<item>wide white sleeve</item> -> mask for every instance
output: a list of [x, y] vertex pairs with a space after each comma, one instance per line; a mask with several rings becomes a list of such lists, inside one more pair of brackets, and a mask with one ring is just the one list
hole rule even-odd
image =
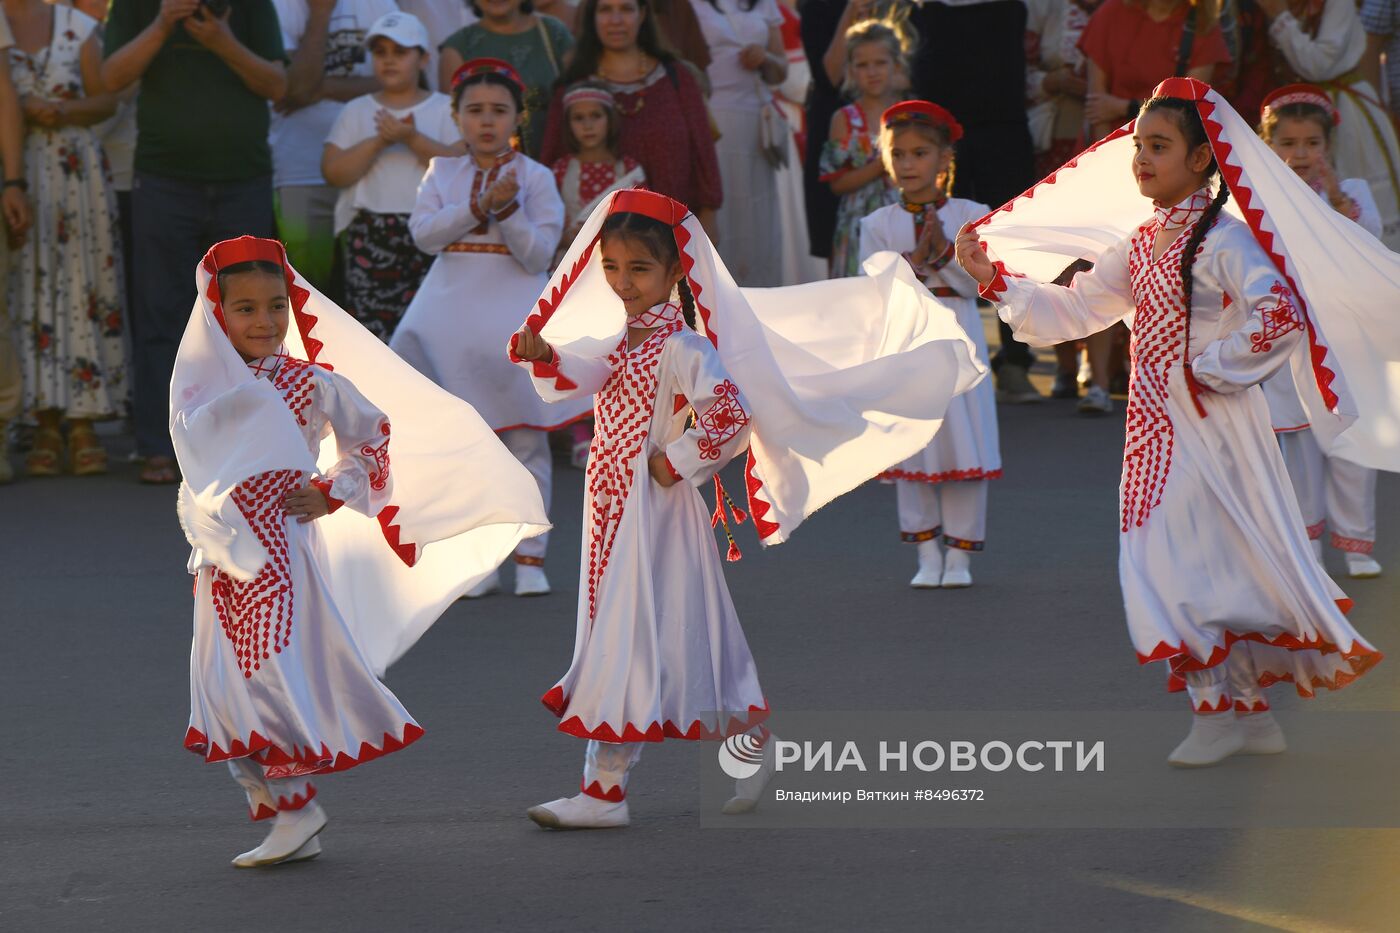
[[366, 399], [347, 378], [319, 369], [316, 374], [317, 401], [334, 432], [339, 459], [320, 479], [313, 482], [326, 496], [332, 512], [343, 505], [368, 516], [375, 516], [388, 504], [392, 493], [392, 480], [389, 455], [390, 425], [386, 416]]
[[1295, 295], [1247, 230], [1237, 229], [1226, 235], [1204, 257], [1223, 291], [1231, 301], [1249, 309], [1245, 324], [1237, 330], [1208, 344], [1191, 363], [1191, 370], [1197, 381], [1206, 387], [1220, 393], [1237, 392], [1268, 379], [1286, 365], [1297, 344], [1305, 338], [1303, 312]]
[[1270, 38], [1294, 70], [1306, 81], [1326, 81], [1342, 75], [1356, 67], [1364, 50], [1365, 39], [1357, 10], [1352, 0], [1327, 0], [1315, 37], [1308, 35], [1291, 12], [1285, 11], [1275, 18], [1269, 28]]
[[[719, 470], [748, 446], [751, 427], [751, 416], [742, 395], [725, 370], [718, 354], [705, 338], [698, 335], [681, 333], [668, 340], [665, 350], [669, 357], [669, 369], [675, 375], [676, 386], [695, 412], [694, 424], [664, 450], [671, 472], [682, 480], [698, 485], [713, 478]], [[668, 403], [670, 399], [658, 399], [658, 404]]]
[[515, 201], [492, 217], [512, 255], [529, 274], [550, 272], [563, 230], [565, 209], [549, 170], [536, 171], [533, 164], [528, 172], [523, 164], [519, 169], [524, 176]]
[[515, 337], [512, 336], [508, 350], [510, 360], [528, 371], [537, 394], [545, 402], [557, 402], [597, 394], [613, 372], [612, 357], [590, 358], [578, 356], [552, 347], [553, 355], [548, 361], [525, 360], [515, 353]]
[[1100, 254], [1093, 269], [1078, 274], [1070, 287], [1035, 282], [1009, 270], [998, 261], [996, 278], [980, 290], [981, 296], [996, 303], [1000, 318], [1011, 326], [1018, 339], [1033, 346], [1046, 347], [1098, 333], [1130, 315], [1134, 310], [1127, 260], [1131, 240], [1125, 239]]
[[481, 222], [473, 213], [470, 197], [458, 202], [449, 202], [444, 195], [443, 188], [454, 174], [456, 158], [435, 158], [430, 160], [428, 169], [420, 183], [417, 199], [409, 220], [410, 231], [419, 249], [430, 254], [439, 254], [449, 245], [461, 239]]
[[1379, 239], [1382, 233], [1382, 223], [1379, 213], [1379, 209], [1367, 181], [1361, 178], [1343, 179], [1339, 184], [1342, 191], [1356, 203], [1360, 214], [1353, 220], [1361, 227]]

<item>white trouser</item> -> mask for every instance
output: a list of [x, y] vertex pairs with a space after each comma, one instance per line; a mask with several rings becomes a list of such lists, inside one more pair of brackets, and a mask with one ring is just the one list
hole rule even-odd
[[[549, 434], [544, 431], [529, 429], [515, 429], [498, 433], [498, 437], [504, 445], [526, 468], [537, 482], [546, 511], [550, 509], [552, 486], [552, 455], [549, 444]], [[529, 563], [542, 563], [547, 550], [548, 532], [534, 537], [524, 539], [516, 546], [516, 558], [526, 558]]]
[[278, 779], [267, 779], [263, 766], [246, 757], [228, 760], [228, 768], [233, 777], [243, 788], [247, 796], [250, 816], [254, 821], [272, 818], [281, 812], [300, 810], [316, 796], [316, 789], [307, 776]]
[[1238, 712], [1261, 712], [1270, 709], [1258, 683], [1258, 677], [1248, 645], [1244, 643], [1236, 643], [1224, 663], [1199, 671], [1183, 672], [1193, 711], [1199, 713], [1225, 712], [1232, 709]]
[[1376, 471], [1340, 458], [1330, 457], [1323, 453], [1310, 428], [1276, 435], [1310, 538], [1320, 540], [1326, 527], [1331, 529], [1330, 544], [1340, 550], [1359, 553], [1371, 553], [1376, 533], [1375, 508]]
[[629, 771], [639, 759], [644, 743], [607, 743], [589, 739], [587, 743], [581, 788], [583, 793], [596, 798], [615, 802], [625, 799]]
[[981, 551], [984, 547], [988, 493], [988, 483], [982, 480], [933, 483], [897, 480], [896, 489], [901, 540], [914, 543], [934, 539], [941, 535], [946, 546], [971, 551]]

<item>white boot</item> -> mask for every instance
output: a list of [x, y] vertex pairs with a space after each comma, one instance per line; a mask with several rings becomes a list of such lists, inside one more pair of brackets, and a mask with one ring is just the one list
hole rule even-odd
[[721, 812], [728, 815], [736, 815], [750, 812], [755, 809], [764, 790], [774, 774], [776, 765], [776, 737], [770, 734], [765, 742], [762, 761], [759, 770], [752, 776], [735, 780], [735, 794], [723, 806]]
[[1345, 558], [1349, 577], [1358, 579], [1379, 577], [1382, 572], [1382, 567], [1368, 554], [1347, 552]]
[[912, 588], [938, 588], [941, 584], [943, 572], [943, 555], [940, 542], [936, 538], [918, 543], [918, 571], [910, 582]]
[[233, 861], [234, 866], [244, 868], [275, 864], [288, 860], [293, 856], [308, 858], [313, 855], [299, 855], [300, 851], [325, 827], [328, 821], [325, 813], [316, 801], [312, 801], [299, 810], [279, 812], [274, 820], [272, 829], [261, 845], [236, 857]]
[[500, 586], [499, 571], [492, 571], [489, 575], [465, 592], [461, 598], [466, 599], [475, 599], [499, 592]]
[[535, 596], [548, 595], [551, 591], [550, 585], [542, 566], [521, 563], [517, 562], [516, 568], [515, 596]]
[[1231, 712], [1209, 714], [1192, 714], [1192, 724], [1189, 734], [1168, 757], [1168, 763], [1174, 767], [1188, 768], [1212, 766], [1241, 751], [1245, 744], [1245, 729]]
[[620, 828], [630, 824], [627, 800], [616, 802], [606, 801], [581, 793], [570, 798], [562, 798], [529, 808], [526, 815], [540, 827], [560, 829]]
[[970, 552], [957, 548], [948, 548], [944, 558], [944, 569], [941, 581], [942, 588], [961, 588], [970, 587], [973, 582], [970, 570]]
[[1282, 753], [1287, 750], [1285, 738], [1271, 711], [1264, 711], [1237, 715], [1237, 720], [1240, 724], [1244, 735], [1244, 743], [1240, 754], [1263, 755]]

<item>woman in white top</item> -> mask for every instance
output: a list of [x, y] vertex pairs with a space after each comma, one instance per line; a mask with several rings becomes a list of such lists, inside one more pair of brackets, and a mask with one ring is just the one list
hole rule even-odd
[[787, 74], [787, 59], [781, 35], [782, 16], [775, 0], [691, 0], [713, 58], [707, 70], [711, 86], [710, 109], [721, 137], [715, 143], [724, 190], [735, 193], [719, 209], [716, 219], [718, 245], [736, 282], [745, 287], [781, 285], [784, 229], [776, 209], [778, 170], [761, 154], [759, 126], [762, 108], [772, 97], [770, 86], [782, 84]]
[[366, 41], [381, 91], [348, 102], [336, 120], [325, 143], [321, 169], [328, 182], [340, 188], [335, 210], [335, 228], [343, 258], [345, 307], [368, 329], [387, 342], [425, 277], [432, 258], [416, 247], [407, 224], [428, 161], [435, 156], [460, 155], [464, 150], [448, 96], [421, 89], [421, 78], [429, 58], [427, 33], [421, 22], [410, 14], [398, 12], [385, 15], [370, 28]]

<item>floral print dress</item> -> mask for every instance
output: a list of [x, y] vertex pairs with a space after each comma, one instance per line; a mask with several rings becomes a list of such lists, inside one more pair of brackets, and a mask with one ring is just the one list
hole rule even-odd
[[[10, 310], [19, 327], [25, 410], [29, 413], [57, 409], [70, 418], [100, 418], [121, 415], [126, 399], [126, 357], [123, 330], [123, 282], [116, 206], [101, 145], [90, 128], [71, 126], [51, 128], [28, 126], [23, 157], [35, 220], [22, 247], [11, 251], [8, 281]], [[70, 100], [82, 97], [81, 47], [99, 24], [93, 19], [67, 6], [53, 7], [53, 34], [47, 47], [32, 55], [15, 46], [10, 49], [9, 68], [19, 94]]]
[[[831, 278], [861, 275], [859, 237], [861, 220], [872, 213], [899, 200], [899, 192], [886, 175], [840, 197], [838, 206], [831, 258]], [[828, 183], [848, 172], [861, 168], [880, 157], [877, 137], [871, 133], [860, 105], [853, 103], [841, 108], [847, 120], [848, 132], [844, 140], [834, 138], [827, 141], [821, 155], [820, 167], [821, 181]]]

